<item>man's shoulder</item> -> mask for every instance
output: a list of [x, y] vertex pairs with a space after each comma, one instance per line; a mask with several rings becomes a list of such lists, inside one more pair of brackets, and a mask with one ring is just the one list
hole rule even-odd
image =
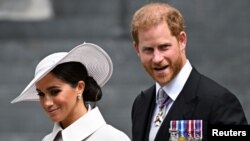
[[234, 94], [228, 89], [224, 86], [213, 79], [205, 75], [198, 72], [198, 75], [200, 75], [199, 81], [197, 89], [197, 93], [200, 98], [205, 98], [207, 101], [212, 100], [217, 101], [217, 100], [222, 98], [229, 97], [236, 98], [236, 95]]
[[229, 92], [229, 91], [226, 87], [221, 84], [220, 84], [215, 80], [214, 79], [203, 74], [199, 72], [195, 69], [194, 68], [191, 74], [191, 76], [198, 78], [198, 80], [197, 78], [198, 82], [199, 88], [204, 89], [208, 91], [213, 90], [213, 91], [224, 92]]
[[154, 94], [155, 89], [155, 85], [154, 85], [150, 86], [150, 87], [146, 89], [141, 91], [136, 97], [134, 101], [133, 107], [135, 107], [135, 105], [140, 105], [144, 103], [150, 103], [150, 101], [154, 99], [154, 96], [155, 92]]
[[201, 75], [200, 84], [201, 87], [205, 88], [209, 91], [217, 92], [228, 93], [229, 93], [229, 91], [226, 87], [221, 84], [220, 84], [216, 81], [215, 80], [208, 77], [204, 75]]
[[141, 91], [137, 96], [137, 98], [141, 99], [142, 98], [151, 97], [154, 93], [155, 89], [155, 85], [153, 85]]

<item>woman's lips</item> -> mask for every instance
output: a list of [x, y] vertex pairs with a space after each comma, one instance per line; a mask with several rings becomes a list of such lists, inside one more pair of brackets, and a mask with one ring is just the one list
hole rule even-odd
[[58, 110], [60, 108], [53, 108], [55, 109], [50, 109], [46, 111], [50, 114], [55, 114]]

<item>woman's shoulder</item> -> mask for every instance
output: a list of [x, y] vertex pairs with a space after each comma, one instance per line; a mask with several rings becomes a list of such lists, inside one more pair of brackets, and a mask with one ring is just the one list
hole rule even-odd
[[52, 134], [50, 133], [46, 135], [45, 135], [42, 140], [43, 141], [47, 141], [48, 140], [50, 135]]
[[55, 134], [55, 132], [52, 132], [48, 134], [43, 137], [42, 141], [49, 141], [54, 140], [54, 139], [59, 132]]
[[108, 124], [105, 124], [105, 125], [97, 130], [92, 136], [92, 137], [96, 136], [94, 137], [102, 138], [102, 141], [110, 141], [114, 140], [125, 141], [130, 141], [130, 139], [125, 133], [118, 129]]

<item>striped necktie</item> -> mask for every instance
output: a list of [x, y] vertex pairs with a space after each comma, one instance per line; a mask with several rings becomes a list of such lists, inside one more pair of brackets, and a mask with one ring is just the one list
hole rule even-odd
[[170, 104], [171, 100], [171, 98], [167, 95], [163, 89], [164, 88], [160, 88], [158, 91], [157, 98], [156, 96], [157, 100], [157, 105], [159, 105], [159, 111], [155, 118], [155, 122], [154, 120], [155, 126], [158, 126], [162, 123], [164, 114], [164, 110], [163, 110], [165, 106], [168, 106], [166, 105]]

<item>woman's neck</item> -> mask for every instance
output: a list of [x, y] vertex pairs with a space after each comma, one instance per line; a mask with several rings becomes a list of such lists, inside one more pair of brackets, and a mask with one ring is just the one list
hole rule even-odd
[[82, 101], [78, 101], [73, 109], [65, 119], [66, 120], [61, 121], [60, 124], [63, 129], [65, 129], [66, 128], [77, 120], [88, 112], [87, 108], [86, 108], [84, 103]]

